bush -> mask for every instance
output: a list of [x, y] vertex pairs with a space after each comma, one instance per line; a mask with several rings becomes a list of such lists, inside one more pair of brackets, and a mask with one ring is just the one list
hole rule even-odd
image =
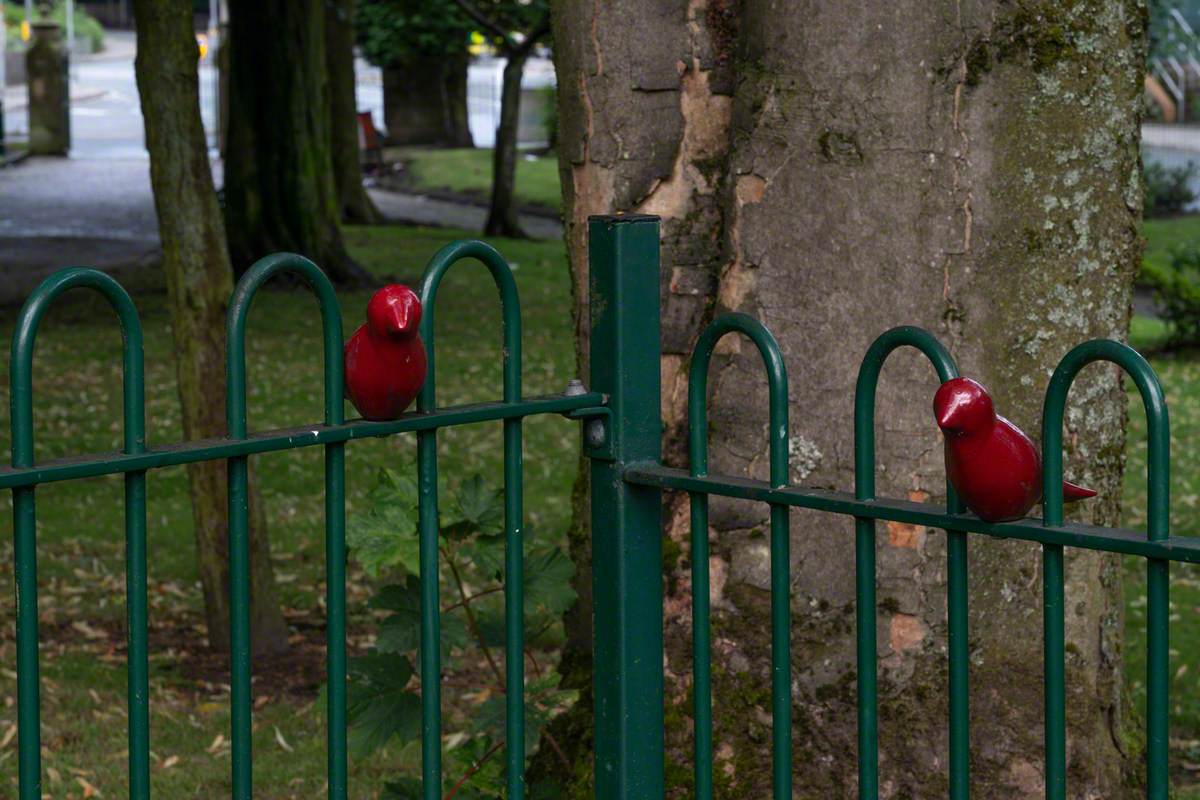
[[[102, 50], [104, 42], [104, 29], [97, 20], [76, 4], [74, 17], [76, 38], [80, 41], [88, 41], [93, 52]], [[4, 6], [4, 25], [8, 43], [12, 47], [22, 46], [20, 38], [20, 26], [25, 17], [24, 6], [7, 2]], [[65, 3], [60, 0], [52, 9], [50, 17], [65, 28], [66, 16]]]
[[1200, 249], [1190, 247], [1172, 250], [1170, 267], [1157, 266], [1148, 262], [1143, 267], [1140, 281], [1151, 288], [1163, 317], [1170, 327], [1169, 346], [1200, 346]]
[[1170, 216], [1182, 213], [1198, 197], [1190, 185], [1196, 174], [1197, 166], [1190, 160], [1186, 166], [1176, 167], [1167, 167], [1157, 162], [1147, 163], [1144, 168], [1145, 194], [1145, 216], [1150, 217]]

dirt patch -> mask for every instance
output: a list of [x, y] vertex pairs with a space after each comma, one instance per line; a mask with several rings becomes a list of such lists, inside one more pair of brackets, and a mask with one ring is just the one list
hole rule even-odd
[[[255, 657], [253, 664], [253, 693], [256, 705], [282, 699], [304, 702], [316, 697], [326, 679], [325, 620], [318, 615], [285, 609], [284, 614], [290, 630], [289, 651], [281, 655]], [[227, 694], [230, 681], [229, 654], [208, 648], [205, 626], [197, 619], [177, 618], [150, 625], [148, 646], [151, 658], [177, 677], [175, 689], [185, 698], [210, 698], [215, 694]], [[122, 664], [126, 662], [127, 646], [125, 625], [110, 620], [92, 625], [61, 621], [41, 626], [41, 648], [44, 655], [51, 658], [58, 653], [84, 649], [103, 661]], [[349, 656], [360, 655], [362, 651], [351, 642], [348, 646]]]

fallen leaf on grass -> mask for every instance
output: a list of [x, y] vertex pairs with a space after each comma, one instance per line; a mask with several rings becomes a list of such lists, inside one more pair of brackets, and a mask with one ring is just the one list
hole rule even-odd
[[107, 639], [108, 635], [104, 632], [96, 629], [92, 627], [85, 622], [77, 620], [71, 623], [71, 627], [89, 639], [97, 640], [102, 639]]
[[275, 739], [282, 749], [289, 753], [293, 752], [293, 749], [285, 740], [278, 726], [274, 726]]
[[91, 784], [86, 779], [77, 776], [75, 779], [77, 784], [83, 789], [83, 798], [90, 798], [94, 797], [98, 798], [103, 797], [102, 792], [97, 788]]

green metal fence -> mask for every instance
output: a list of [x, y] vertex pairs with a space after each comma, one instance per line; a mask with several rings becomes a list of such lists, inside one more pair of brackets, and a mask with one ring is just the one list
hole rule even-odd
[[[294, 255], [271, 256], [255, 265], [239, 282], [228, 314], [227, 437], [162, 446], [145, 441], [142, 330], [131, 298], [112, 278], [91, 269], [69, 268], [47, 279], [23, 306], [14, 335], [11, 365], [12, 468], [0, 469], [0, 488], [13, 491], [16, 597], [20, 800], [41, 798], [35, 492], [40, 484], [118, 473], [125, 476], [130, 798], [150, 797], [146, 563], [146, 486], [148, 470], [202, 461], [227, 460], [230, 522], [232, 797], [250, 800], [252, 783], [247, 467], [249, 456], [315, 445], [325, 450], [329, 797], [347, 797], [345, 591], [345, 444], [351, 440], [414, 432], [417, 438], [421, 603], [422, 768], [424, 800], [441, 796], [441, 721], [438, 583], [437, 432], [444, 427], [499, 420], [504, 428], [507, 797], [523, 798], [524, 734], [522, 588], [522, 419], [535, 414], [563, 414], [583, 421], [583, 451], [591, 461], [592, 565], [594, 612], [595, 796], [604, 800], [662, 800], [664, 788], [662, 557], [661, 491], [687, 491], [691, 499], [694, 655], [695, 797], [712, 798], [712, 712], [708, 588], [707, 502], [710, 494], [753, 500], [770, 505], [773, 797], [792, 798], [788, 520], [790, 507], [808, 508], [856, 518], [859, 797], [878, 797], [875, 523], [881, 519], [947, 530], [949, 716], [948, 797], [968, 797], [969, 736], [967, 623], [969, 534], [1038, 542], [1043, 548], [1046, 797], [1066, 798], [1063, 550], [1069, 546], [1144, 557], [1148, 569], [1147, 797], [1167, 798], [1168, 562], [1200, 563], [1200, 540], [1170, 536], [1168, 526], [1168, 418], [1161, 387], [1149, 364], [1130, 348], [1112, 341], [1088, 341], [1067, 354], [1050, 380], [1043, 417], [1044, 518], [990, 525], [966, 513], [948, 485], [946, 506], [875, 497], [874, 409], [878, 377], [890, 352], [912, 346], [928, 357], [940, 381], [958, 375], [952, 357], [929, 333], [900, 327], [880, 335], [864, 357], [855, 393], [855, 492], [838, 492], [789, 486], [787, 375], [780, 347], [761, 323], [744, 315], [722, 315], [701, 333], [689, 374], [689, 470], [661, 464], [658, 219], [630, 214], [590, 220], [590, 389], [534, 398], [522, 397], [520, 306], [512, 271], [495, 249], [478, 242], [456, 242], [433, 256], [419, 287], [429, 371], [416, 411], [389, 423], [343, 420], [342, 319], [331, 284], [313, 263]], [[60, 293], [83, 287], [103, 293], [120, 320], [124, 341], [124, 442], [123, 451], [38, 463], [34, 459], [32, 359], [40, 319]], [[1064, 523], [1062, 507], [1062, 424], [1067, 393], [1080, 368], [1099, 360], [1115, 362], [1131, 376], [1141, 393], [1149, 423], [1149, 524], [1146, 532]], [[318, 297], [323, 324], [325, 420], [321, 424], [250, 433], [246, 421], [245, 323], [256, 291], [279, 272], [301, 278]], [[438, 285], [448, 269], [463, 258], [482, 261], [496, 283], [503, 311], [503, 397], [497, 402], [442, 408], [436, 406], [434, 314]], [[710, 357], [723, 335], [748, 336], [764, 359], [769, 394], [769, 481], [708, 474], [706, 384]]]
[[[526, 398], [521, 395], [520, 304], [511, 268], [493, 248], [480, 242], [460, 242], [445, 247], [430, 261], [418, 290], [425, 310], [420, 327], [428, 351], [428, 376], [415, 412], [388, 423], [343, 420], [343, 322], [332, 285], [316, 265], [296, 255], [274, 255], [255, 264], [238, 283], [229, 310], [227, 332], [227, 437], [165, 446], [150, 445], [145, 439], [142, 329], [132, 299], [111, 277], [92, 269], [72, 268], [54, 274], [36, 289], [20, 312], [13, 340], [11, 367], [12, 468], [0, 470], [0, 488], [13, 490], [17, 627], [19, 800], [42, 798], [39, 706], [36, 528], [35, 492], [39, 484], [119, 473], [125, 474], [130, 798], [150, 797], [150, 746], [147, 629], [146, 486], [148, 470], [202, 461], [228, 461], [231, 656], [232, 797], [244, 800], [252, 798], [251, 716], [252, 712], [247, 466], [250, 455], [318, 445], [325, 450], [328, 715], [327, 732], [329, 798], [347, 797], [344, 445], [351, 440], [415, 432], [417, 439], [422, 616], [421, 664], [424, 798], [441, 797], [440, 663], [438, 585], [437, 430], [484, 421], [500, 421], [504, 429], [505, 602], [508, 650], [506, 661], [508, 797], [523, 798], [524, 736], [521, 419], [531, 415], [565, 414], [602, 405], [602, 395], [592, 392]], [[59, 295], [75, 287], [100, 291], [119, 316], [124, 342], [124, 450], [39, 463], [34, 459], [32, 361], [40, 319]], [[285, 272], [304, 281], [318, 297], [323, 328], [325, 420], [320, 424], [250, 433], [246, 425], [245, 323], [256, 292], [269, 278]], [[436, 407], [434, 314], [439, 283], [449, 268], [463, 259], [477, 259], [487, 267], [498, 288], [503, 314], [503, 399], [496, 402], [441, 408]]]

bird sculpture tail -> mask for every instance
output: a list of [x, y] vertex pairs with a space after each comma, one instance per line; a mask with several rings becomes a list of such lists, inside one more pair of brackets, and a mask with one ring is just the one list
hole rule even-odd
[[1094, 497], [1097, 493], [1093, 490], [1078, 486], [1064, 480], [1063, 485], [1063, 496], [1065, 502], [1072, 502]]

